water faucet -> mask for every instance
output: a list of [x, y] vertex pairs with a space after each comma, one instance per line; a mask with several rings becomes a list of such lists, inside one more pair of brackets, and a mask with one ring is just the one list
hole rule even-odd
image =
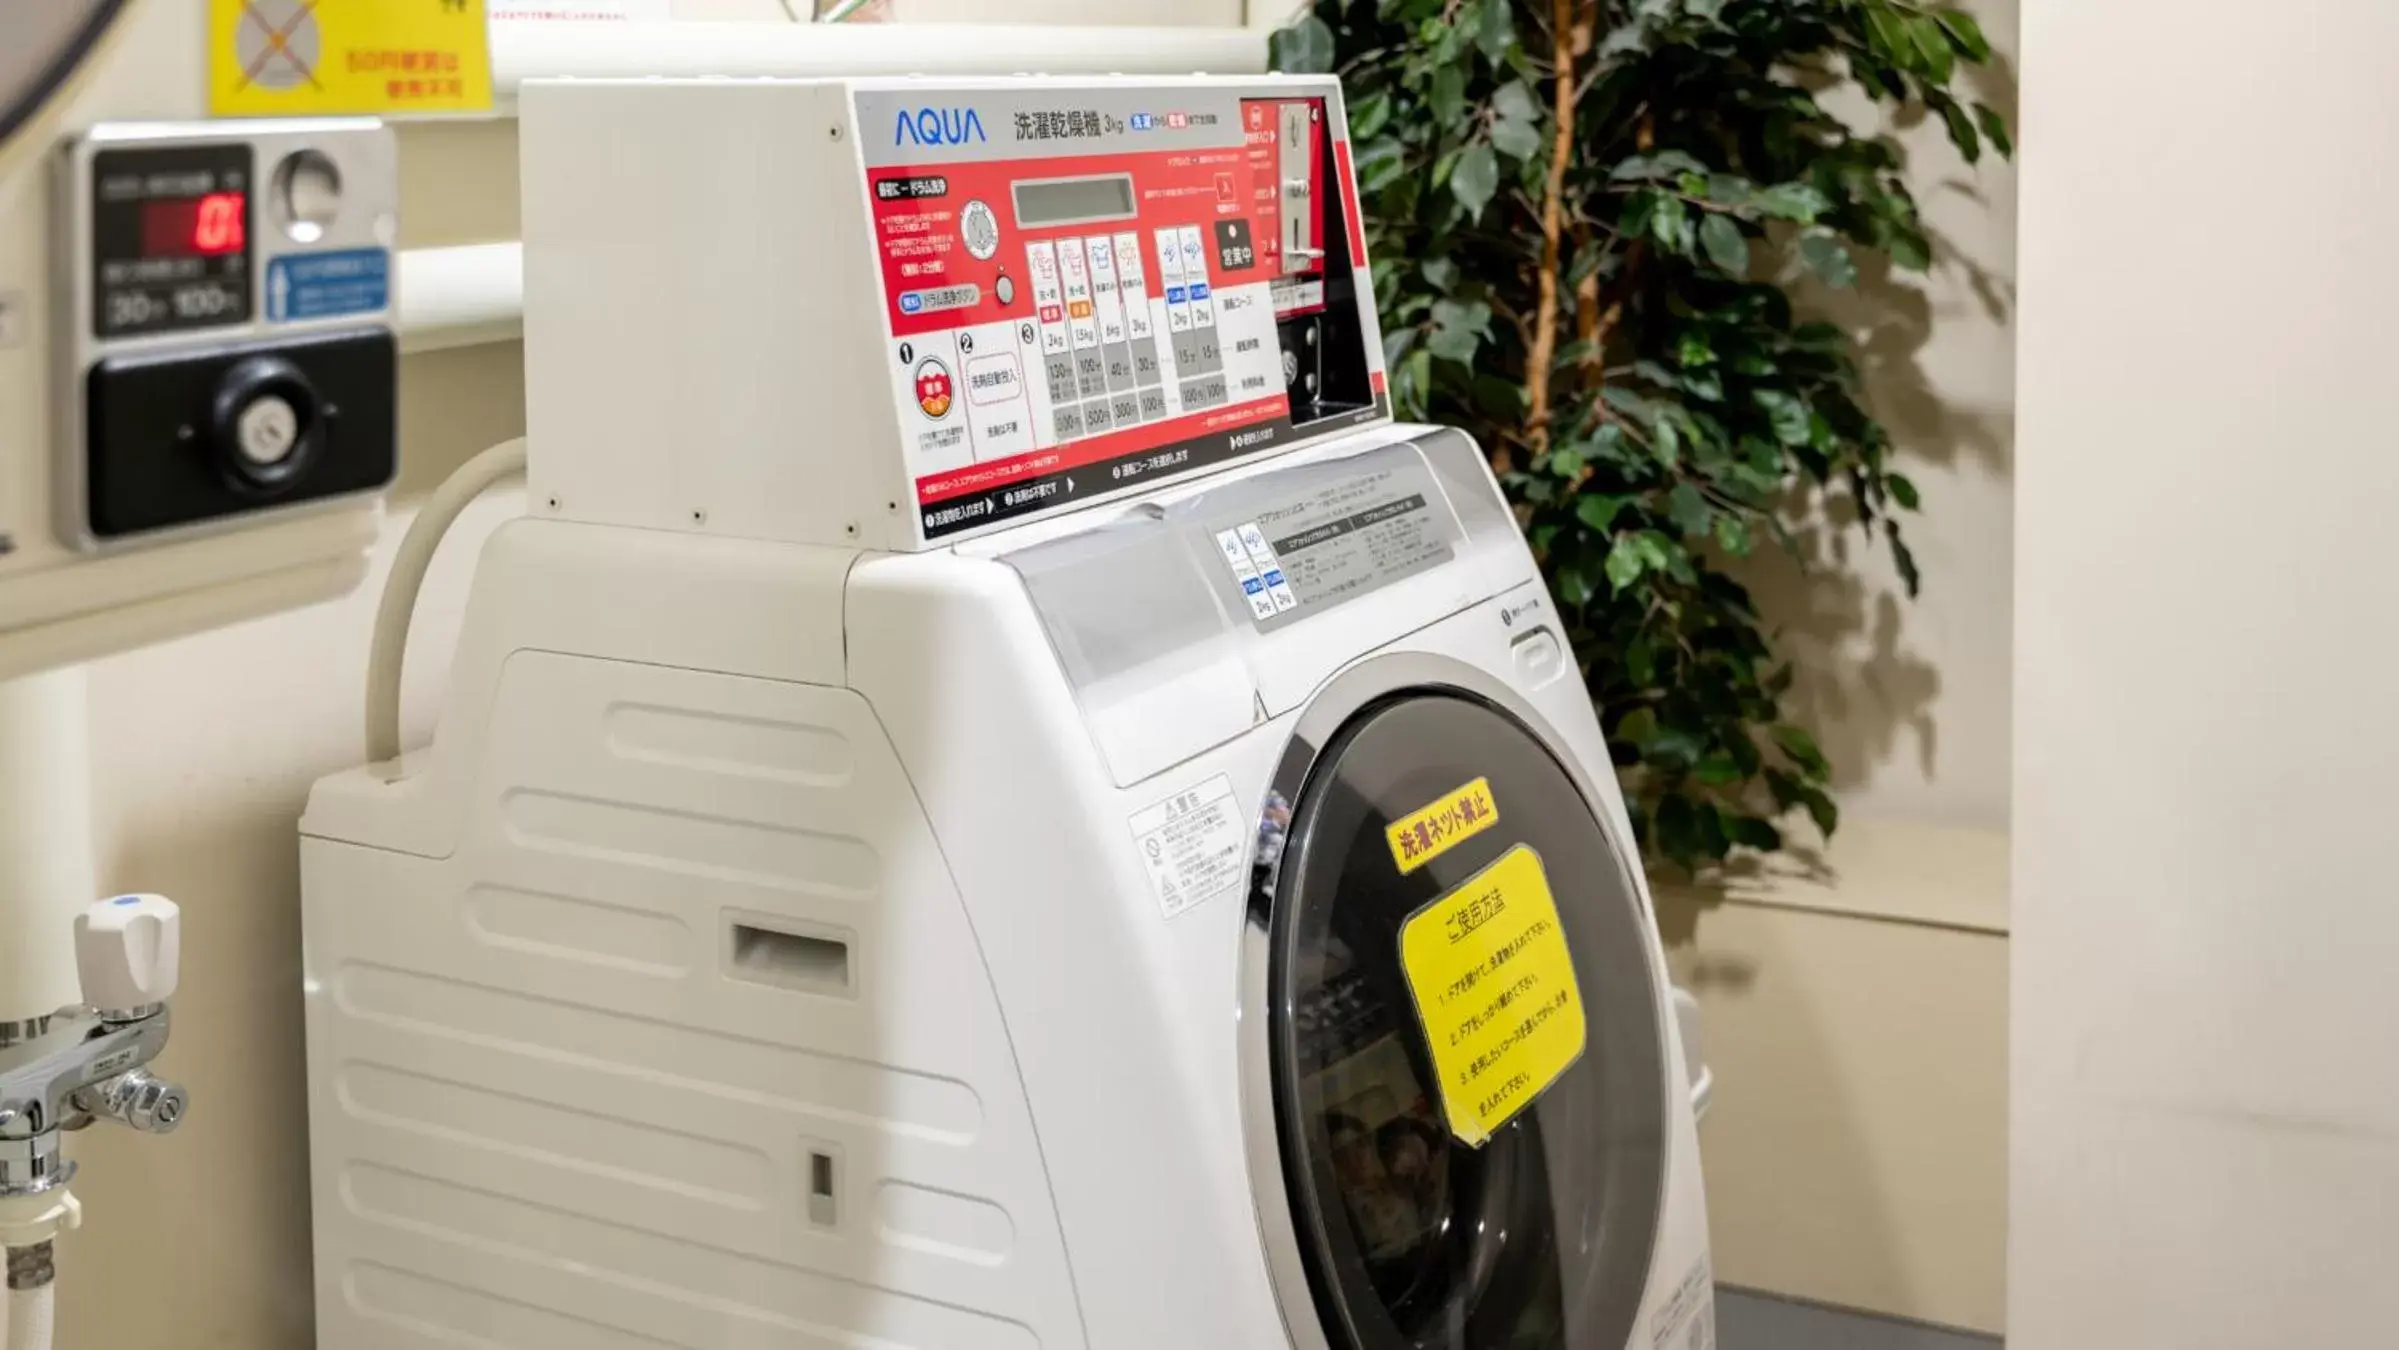
[[23, 1027], [0, 1047], [0, 1201], [43, 1194], [66, 1184], [75, 1166], [61, 1154], [61, 1134], [106, 1119], [144, 1132], [165, 1133], [180, 1123], [188, 1103], [183, 1088], [150, 1075], [146, 1067], [168, 1043], [170, 1026], [167, 1002], [176, 988], [179, 963], [179, 911], [171, 901], [156, 895], [127, 895], [93, 905], [75, 920], [75, 949], [84, 1002]]

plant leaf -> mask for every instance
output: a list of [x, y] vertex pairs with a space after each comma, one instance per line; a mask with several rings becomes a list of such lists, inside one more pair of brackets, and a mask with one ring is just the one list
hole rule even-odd
[[1495, 194], [1498, 180], [1497, 156], [1488, 144], [1477, 144], [1468, 148], [1460, 157], [1450, 179], [1450, 190], [1472, 219], [1479, 219]]
[[1605, 564], [1605, 572], [1614, 591], [1621, 592], [1640, 576], [1645, 564], [1641, 551], [1636, 542], [1637, 536], [1618, 536], [1610, 549]]
[[1630, 156], [1618, 163], [1610, 174], [1615, 181], [1662, 181], [1674, 179], [1686, 174], [1706, 175], [1707, 167], [1689, 153], [1677, 150], [1666, 150], [1651, 154]]
[[1662, 246], [1675, 253], [1688, 255], [1693, 241], [1693, 229], [1687, 208], [1681, 199], [1673, 197], [1662, 197], [1652, 215], [1650, 225], [1651, 236]]
[[1935, 85], [1947, 85], [1954, 72], [1955, 55], [1944, 27], [1932, 18], [1919, 15], [1908, 18], [1905, 22], [1909, 43], [1915, 50], [1919, 63], [1917, 68], [1926, 80]]
[[1501, 119], [1493, 124], [1491, 131], [1491, 143], [1501, 152], [1517, 160], [1527, 160], [1539, 154], [1544, 143], [1538, 128], [1532, 122], [1508, 119]]
[[1725, 214], [1709, 213], [1700, 225], [1700, 239], [1710, 260], [1721, 270], [1736, 277], [1746, 276], [1750, 259], [1748, 245], [1734, 221]]
[[1470, 365], [1482, 338], [1487, 335], [1490, 313], [1488, 305], [1479, 301], [1463, 303], [1443, 298], [1432, 305], [1432, 328], [1426, 339], [1427, 346], [1435, 356], [1464, 365]]
[[1887, 473], [1884, 478], [1884, 483], [1892, 498], [1901, 508], [1912, 511], [1919, 509], [1920, 503], [1918, 491], [1912, 480], [1898, 473]]
[[1680, 430], [1674, 422], [1661, 417], [1652, 427], [1652, 450], [1659, 463], [1669, 468], [1675, 466], [1680, 459], [1682, 438]]
[[1492, 104], [1496, 114], [1500, 119], [1537, 123], [1541, 118], [1541, 110], [1526, 82], [1519, 80], [1502, 85], [1493, 95]]
[[1981, 156], [1981, 138], [1967, 111], [1953, 99], [1943, 97], [1933, 101], [1943, 117], [1951, 142], [1969, 164], [1978, 163]]
[[1593, 533], [1605, 535], [1610, 529], [1614, 520], [1626, 502], [1625, 497], [1594, 493], [1586, 493], [1579, 496], [1576, 503], [1576, 516]]
[[2005, 118], [1996, 110], [1984, 103], [1978, 102], [1973, 105], [1978, 127], [2003, 158], [2012, 158], [2013, 146]]
[[1867, 6], [1865, 15], [1868, 31], [1870, 49], [1887, 63], [1906, 66], [1914, 64], [1914, 52], [1901, 17], [1880, 5]]
[[1466, 72], [1462, 66], [1455, 64], [1446, 64], [1435, 70], [1430, 88], [1429, 107], [1434, 118], [1445, 125], [1456, 122], [1465, 110]]
[[1700, 490], [1693, 484], [1687, 481], [1676, 485], [1668, 495], [1668, 510], [1671, 519], [1686, 536], [1706, 536], [1709, 532], [1713, 512]]
[[1516, 29], [1509, 0], [1482, 0], [1477, 38], [1477, 43], [1487, 61], [1495, 64], [1502, 61], [1516, 41]]
[[1719, 545], [1728, 553], [1735, 557], [1746, 557], [1751, 550], [1752, 542], [1747, 523], [1739, 516], [1728, 512], [1719, 514], [1715, 521], [1715, 537]]
[[1386, 91], [1373, 94], [1350, 106], [1348, 113], [1350, 135], [1355, 143], [1370, 140], [1389, 123], [1393, 101], [1391, 95]]
[[1847, 287], [1854, 285], [1857, 279], [1856, 265], [1850, 253], [1839, 237], [1829, 229], [1811, 228], [1801, 233], [1797, 245], [1801, 259], [1809, 271], [1828, 286]]
[[1276, 70], [1292, 73], [1327, 73], [1333, 69], [1335, 38], [1331, 28], [1321, 19], [1311, 13], [1296, 23], [1275, 32], [1270, 39], [1270, 62]]
[[1758, 209], [1775, 218], [1801, 223], [1812, 223], [1830, 207], [1824, 195], [1812, 186], [1802, 183], [1782, 183], [1761, 189], [1755, 194], [1754, 202]]
[[1978, 22], [1970, 13], [1955, 8], [1935, 11], [1934, 17], [1953, 45], [1958, 55], [1978, 64], [1989, 61], [1993, 51]]
[[1773, 727], [1772, 734], [1777, 744], [1802, 772], [1812, 778], [1821, 778], [1829, 772], [1829, 765], [1813, 736], [1803, 728], [1788, 723]]

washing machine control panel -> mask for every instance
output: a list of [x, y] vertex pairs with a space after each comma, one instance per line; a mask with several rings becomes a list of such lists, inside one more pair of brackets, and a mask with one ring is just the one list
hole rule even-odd
[[929, 541], [1263, 454], [1390, 414], [1337, 85], [1325, 80], [1197, 80], [1139, 83], [994, 82], [956, 87], [861, 85], [854, 96], [883, 302], [882, 338], [924, 539]]

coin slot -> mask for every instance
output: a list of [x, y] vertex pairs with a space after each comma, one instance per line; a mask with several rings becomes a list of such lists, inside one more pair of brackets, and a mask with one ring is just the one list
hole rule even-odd
[[736, 978], [808, 992], [844, 996], [854, 991], [849, 935], [830, 929], [772, 927], [736, 919], [731, 925], [727, 953], [728, 973]]
[[305, 245], [321, 241], [339, 214], [342, 184], [339, 169], [327, 155], [315, 149], [302, 149], [285, 156], [274, 171], [272, 199], [285, 234], [295, 242]]

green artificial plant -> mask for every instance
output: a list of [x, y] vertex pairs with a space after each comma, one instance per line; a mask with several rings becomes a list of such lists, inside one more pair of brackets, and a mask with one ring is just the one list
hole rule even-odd
[[1782, 819], [1803, 811], [1828, 835], [1837, 822], [1825, 755], [1784, 710], [1793, 672], [1732, 569], [1761, 544], [1792, 544], [1786, 516], [1804, 504], [1884, 538], [1912, 595], [1919, 581], [1895, 514], [1917, 508], [1917, 489], [1891, 466], [1891, 439], [1864, 404], [1851, 336], [1799, 313], [1790, 287], [1803, 275], [1835, 288], [1855, 284], [1862, 254], [1921, 271], [1932, 254], [1895, 145], [1835, 118], [1819, 92], [1850, 81], [1880, 102], [1938, 115], [1966, 160], [2012, 151], [2002, 115], [1951, 92], [1957, 72], [1992, 55], [1970, 14], [1895, 0], [1321, 0], [1273, 40], [1279, 68], [1341, 75], [1396, 406], [1404, 416], [1464, 426], [1480, 439], [1553, 586], [1648, 854], [1699, 871], [1740, 848], [1780, 849]]

